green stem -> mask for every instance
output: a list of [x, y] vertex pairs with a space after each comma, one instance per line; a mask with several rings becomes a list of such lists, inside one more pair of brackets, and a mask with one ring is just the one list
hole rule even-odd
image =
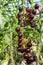
[[39, 65], [40, 59], [39, 58], [40, 54], [39, 47], [41, 44], [41, 26], [42, 28], [41, 23], [41, 19], [40, 21], [41, 17], [41, 11], [39, 15], [39, 19], [40, 31], [40, 39], [38, 44], [37, 45], [37, 57], [38, 61], [37, 59], [37, 65]]
[[40, 54], [39, 50], [38, 46], [39, 48], [39, 44], [37, 44], [37, 53], [36, 54], [37, 58], [36, 65], [39, 65], [39, 54]]
[[12, 64], [10, 65], [15, 65], [15, 60], [13, 58], [13, 52], [12, 47], [13, 49], [12, 38], [12, 32], [10, 33], [11, 39], [11, 43], [10, 48], [10, 52]]

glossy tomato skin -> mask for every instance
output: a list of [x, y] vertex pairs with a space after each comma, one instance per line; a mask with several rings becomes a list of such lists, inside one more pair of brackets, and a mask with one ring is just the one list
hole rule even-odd
[[34, 62], [34, 60], [33, 56], [30, 56], [29, 60], [30, 62]]
[[32, 55], [33, 50], [31, 48], [30, 52]]
[[26, 9], [26, 12], [31, 13], [31, 10], [28, 6]]
[[16, 32], [20, 32], [20, 28], [18, 26], [16, 29]]
[[21, 48], [21, 53], [24, 53], [25, 51], [24, 47], [22, 50]]
[[32, 43], [27, 43], [27, 47], [29, 48], [32, 47]]
[[18, 50], [20, 53], [24, 53], [25, 51], [25, 49], [23, 48], [18, 48]]
[[36, 12], [35, 8], [33, 11], [32, 9], [32, 14], [35, 15], [36, 15], [37, 10]]
[[22, 43], [18, 43], [18, 47], [22, 47]]
[[22, 43], [22, 40], [24, 39], [18, 39], [18, 43]]
[[31, 49], [30, 48], [26, 48], [26, 53], [30, 53]]
[[21, 7], [19, 7], [19, 12], [22, 12], [23, 8]]
[[23, 34], [21, 33], [18, 34], [19, 39], [21, 39], [23, 36]]
[[38, 60], [37, 59], [37, 57], [35, 56], [33, 56], [34, 61]]
[[17, 50], [20, 51], [21, 49], [21, 47], [18, 47]]
[[29, 20], [31, 21], [28, 23], [32, 24], [33, 22], [33, 20]]
[[35, 9], [39, 9], [39, 4], [35, 4]]
[[22, 13], [18, 13], [18, 18], [22, 17]]
[[22, 21], [22, 17], [21, 17], [17, 19], [19, 20], [18, 21], [22, 22], [20, 21]]
[[29, 57], [28, 53], [24, 53], [23, 57], [25, 58], [23, 59], [28, 59]]
[[25, 27], [25, 24], [23, 23], [20, 24], [21, 27]]

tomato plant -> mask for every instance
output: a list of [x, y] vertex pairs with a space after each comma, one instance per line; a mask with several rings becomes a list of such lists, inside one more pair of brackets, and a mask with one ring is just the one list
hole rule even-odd
[[31, 64], [35, 64], [36, 62], [36, 65], [43, 65], [43, 6], [42, 8], [43, 4], [43, 1], [41, 0], [38, 2], [37, 2], [33, 0], [25, 0], [27, 1], [23, 0], [0, 0], [0, 65], [6, 65], [4, 64], [9, 65], [15, 65], [22, 64], [22, 62], [27, 64], [25, 65]]

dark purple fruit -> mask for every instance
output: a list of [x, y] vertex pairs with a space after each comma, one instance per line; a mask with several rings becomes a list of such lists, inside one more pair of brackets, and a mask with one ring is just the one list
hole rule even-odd
[[32, 47], [32, 43], [27, 43], [27, 47], [30, 47], [28, 48]]
[[22, 17], [21, 17], [17, 19], [19, 20], [18, 21], [22, 22], [20, 21], [22, 21]]
[[22, 39], [18, 39], [18, 43], [21, 43], [22, 41]]
[[23, 23], [20, 24], [21, 27], [25, 27], [25, 24]]
[[23, 8], [21, 7], [19, 7], [19, 12], [22, 12]]
[[30, 53], [31, 49], [30, 48], [26, 48], [26, 53]]
[[39, 9], [39, 4], [35, 4], [35, 9]]
[[31, 56], [30, 55], [29, 61], [32, 62], [34, 61], [34, 58]]
[[36, 10], [32, 10], [32, 14], [35, 15], [36, 15], [37, 10], [36, 12]]
[[26, 60], [27, 64], [31, 64], [31, 60], [30, 62], [28, 59]]
[[21, 49], [21, 51], [19, 52], [24, 53], [25, 51], [25, 49]]
[[26, 12], [31, 13], [31, 10], [28, 6], [26, 9]]
[[16, 32], [20, 32], [20, 28], [18, 26], [16, 29]]
[[18, 47], [17, 50], [20, 51], [21, 49], [21, 47]]
[[30, 53], [32, 53], [34, 51], [31, 49]]
[[24, 53], [24, 49], [22, 49], [18, 52]]
[[32, 28], [36, 27], [35, 23], [33, 22], [31, 25]]
[[18, 48], [18, 50], [20, 53], [24, 53], [25, 49], [21, 48]]
[[36, 61], [37, 57], [35, 56], [33, 56], [34, 61]]
[[21, 13], [18, 13], [18, 18], [19, 18], [23, 15]]
[[28, 23], [32, 24], [33, 22], [33, 20], [29, 20], [31, 21]]
[[22, 47], [22, 43], [18, 43], [18, 47]]
[[21, 34], [20, 32], [18, 35], [19, 38], [22, 38], [23, 36], [22, 32]]
[[29, 57], [28, 53], [24, 53], [23, 57], [26, 59], [30, 58]]

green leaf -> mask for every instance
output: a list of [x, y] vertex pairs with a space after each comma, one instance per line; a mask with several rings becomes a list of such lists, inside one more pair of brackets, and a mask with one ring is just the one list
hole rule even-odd
[[39, 0], [42, 2], [43, 2], [43, 0]]
[[30, 4], [33, 4], [34, 2], [34, 0], [28, 0]]

